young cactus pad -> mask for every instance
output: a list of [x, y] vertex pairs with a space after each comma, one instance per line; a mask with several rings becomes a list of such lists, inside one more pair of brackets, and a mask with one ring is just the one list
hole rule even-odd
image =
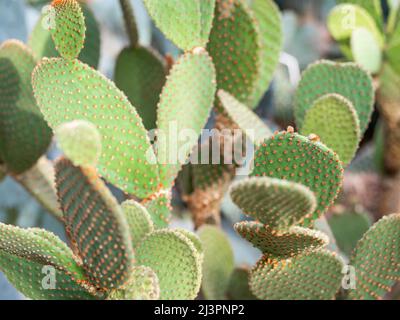
[[267, 226], [257, 222], [248, 222], [246, 221], [235, 224], [234, 228], [238, 234], [251, 243], [262, 252], [262, 253], [271, 258], [282, 259], [288, 258], [310, 251], [325, 247], [329, 241], [327, 236], [321, 232], [299, 227], [292, 227], [286, 232], [282, 232], [274, 230]]
[[233, 184], [230, 190], [230, 195], [233, 201], [244, 213], [270, 227], [277, 230], [284, 230], [292, 226], [300, 223], [305, 217], [311, 217], [315, 210], [317, 205], [316, 199], [312, 191], [303, 185], [293, 182], [265, 177], [253, 177]]
[[60, 159], [56, 164], [56, 183], [60, 205], [63, 212], [67, 234], [70, 239], [75, 254], [82, 259], [83, 266], [91, 281], [97, 287], [105, 289], [114, 289], [128, 280], [134, 257], [127, 221], [120, 207], [100, 178], [98, 177], [95, 169], [76, 167], [68, 160]]
[[14, 173], [21, 173], [31, 168], [46, 151], [51, 141], [51, 131], [41, 115], [38, 107], [34, 98], [31, 83], [31, 74], [36, 64], [36, 61], [31, 51], [21, 42], [14, 40], [10, 40], [3, 43], [0, 47], [0, 72], [1, 76], [0, 87], [0, 157], [6, 165], [8, 170]]
[[127, 192], [132, 193], [139, 197], [146, 197], [157, 191], [158, 181], [158, 169], [155, 156], [143, 124], [135, 109], [129, 102], [124, 94], [110, 81], [98, 72], [87, 65], [76, 60], [70, 61], [59, 58], [44, 59], [36, 68], [33, 73], [33, 86], [36, 99], [45, 118], [52, 128], [56, 129], [60, 124], [74, 120], [85, 120], [95, 124], [102, 137], [102, 153], [98, 166], [100, 174], [110, 182]]
[[197, 251], [196, 247], [191, 240], [179, 231], [169, 230], [157, 230], [146, 237], [136, 251], [137, 264], [149, 267], [157, 274], [159, 280], [160, 290], [160, 299], [169, 300], [192, 299], [196, 298], [201, 285], [201, 267], [202, 255]]
[[292, 300], [332, 300], [340, 288], [342, 277], [342, 262], [332, 253], [323, 250], [308, 253], [300, 255], [288, 260], [282, 260], [278, 261], [269, 259], [265, 256], [259, 261], [251, 272], [250, 281], [250, 286], [251, 290], [259, 299], [270, 300], [279, 300], [283, 299]]
[[[92, 12], [87, 5], [82, 3], [82, 11], [84, 15], [86, 25], [85, 44], [79, 55], [79, 60], [97, 69], [100, 58], [100, 47], [101, 43], [99, 26]], [[60, 55], [56, 48], [50, 31], [48, 28], [44, 28], [44, 21], [49, 22], [49, 28], [54, 21], [52, 20], [53, 14], [52, 9], [48, 9], [38, 20], [29, 38], [28, 43], [29, 47], [31, 47], [33, 51], [38, 58], [49, 57], [59, 57]]]
[[339, 95], [335, 94], [330, 94], [322, 97], [315, 101], [312, 107], [306, 113], [301, 131], [303, 135], [317, 134], [323, 143], [337, 153], [344, 165], [349, 164], [354, 157], [361, 137], [360, 134], [360, 127], [358, 117], [351, 102]]
[[[61, 240], [51, 233], [40, 229], [23, 229], [13, 226], [6, 225], [0, 223], [0, 269], [14, 286], [23, 294], [28, 298], [35, 299], [65, 300], [68, 299], [95, 299], [95, 290], [88, 284], [83, 270], [77, 263], [71, 250]], [[51, 285], [51, 278], [47, 283], [45, 278], [47, 273], [50, 277], [52, 273], [57, 281], [53, 284], [54, 288], [50, 289], [46, 287]]]
[[137, 247], [145, 236], [154, 231], [154, 225], [150, 215], [145, 207], [133, 200], [127, 200], [121, 204], [122, 209], [129, 226], [132, 243], [133, 248]]
[[313, 192], [317, 200], [317, 207], [311, 218], [315, 219], [324, 214], [336, 198], [342, 184], [343, 176], [343, 169], [339, 159], [335, 153], [320, 142], [310, 140], [310, 139], [290, 131], [284, 131], [276, 134], [262, 143], [255, 152], [254, 169], [250, 176], [266, 176], [291, 181], [305, 185]]
[[336, 93], [348, 99], [353, 105], [357, 113], [360, 123], [360, 132], [362, 136], [367, 129], [373, 109], [374, 99], [374, 90], [371, 78], [369, 74], [354, 63], [336, 63], [322, 60], [315, 63], [308, 67], [304, 72], [295, 96], [295, 113], [296, 123], [300, 129], [302, 129], [306, 113], [313, 105], [317, 99], [327, 94]]
[[193, 53], [187, 53], [178, 60], [171, 70], [161, 95], [158, 108], [157, 121], [158, 132], [157, 153], [160, 169], [160, 177], [161, 183], [165, 188], [169, 188], [177, 176], [183, 164], [187, 159], [194, 146], [197, 144], [198, 138], [210, 114], [213, 105], [216, 89], [215, 69], [211, 59], [207, 52], [202, 48]]
[[95, 167], [101, 154], [101, 136], [95, 125], [89, 122], [82, 120], [76, 120], [74, 121], [65, 123], [59, 126], [55, 131], [55, 135], [59, 145], [65, 154], [67, 158], [71, 160], [76, 166], [91, 166]]
[[150, 268], [142, 266], [137, 266], [132, 269], [131, 275], [128, 281], [119, 288], [111, 292], [108, 298], [110, 300], [155, 300], [159, 299], [160, 293], [158, 278], [156, 274]]
[[50, 24], [49, 28], [57, 50], [64, 59], [74, 59], [78, 57], [84, 45], [86, 29], [85, 24], [85, 19], [80, 6], [76, 0], [53, 0], [52, 5], [55, 11], [54, 18], [54, 25]]

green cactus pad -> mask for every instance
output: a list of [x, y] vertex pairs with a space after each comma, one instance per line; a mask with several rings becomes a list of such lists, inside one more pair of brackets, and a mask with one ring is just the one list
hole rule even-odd
[[156, 24], [165, 35], [174, 42], [177, 46], [186, 51], [191, 50], [197, 47], [205, 47], [208, 41], [208, 37], [211, 29], [213, 15], [215, 4], [215, 0], [171, 0], [167, 1], [161, 0], [143, 0], [146, 6], [150, 15], [154, 20]]
[[69, 159], [77, 166], [96, 166], [100, 157], [102, 151], [101, 136], [95, 125], [89, 122], [82, 120], [76, 120], [74, 121], [61, 124], [55, 131], [55, 135], [59, 145], [68, 159]]
[[291, 259], [276, 261], [263, 257], [256, 265], [251, 272], [250, 279], [250, 289], [257, 298], [264, 300], [331, 300], [340, 289], [342, 277], [342, 262], [332, 253], [321, 250], [299, 255]]
[[252, 14], [244, 1], [238, 0], [217, 0], [215, 16], [208, 46], [208, 50], [213, 59], [217, 72], [217, 76], [218, 88], [234, 94], [239, 101], [254, 108], [253, 95], [259, 85], [261, 60], [261, 41], [259, 31]]
[[360, 126], [357, 114], [351, 102], [342, 96], [335, 94], [328, 94], [316, 100], [313, 105], [306, 113], [302, 127], [300, 131], [302, 135], [307, 136], [311, 134], [316, 134], [326, 146], [335, 151], [344, 165], [349, 164], [354, 157], [357, 150], [361, 138], [360, 133]]
[[[81, 4], [86, 24], [85, 45], [79, 55], [79, 60], [97, 69], [100, 57], [100, 33], [99, 26], [92, 12], [86, 4]], [[29, 38], [28, 43], [37, 57], [39, 58], [48, 57], [59, 57], [59, 54], [55, 47], [55, 45], [47, 25], [49, 16], [52, 12], [48, 12], [41, 16], [35, 26]]]
[[295, 96], [295, 116], [297, 125], [302, 128], [306, 112], [311, 108], [317, 99], [327, 94], [336, 93], [348, 99], [353, 105], [359, 118], [361, 136], [366, 131], [373, 110], [374, 98], [374, 90], [371, 78], [368, 73], [353, 63], [338, 63], [322, 60], [313, 64], [304, 72]]
[[124, 283], [129, 277], [133, 261], [133, 253], [128, 224], [120, 207], [96, 172], [94, 168], [82, 168], [73, 166], [69, 160], [61, 159], [56, 164], [56, 184], [61, 208], [63, 212], [67, 233], [75, 253], [82, 259], [83, 266], [91, 282], [97, 287], [105, 289], [113, 289]]
[[133, 200], [127, 200], [121, 204], [122, 209], [124, 213], [129, 226], [132, 243], [133, 248], [136, 248], [144, 238], [145, 236], [154, 231], [154, 225], [150, 215], [147, 211], [145, 207]]
[[229, 119], [231, 121], [243, 131], [247, 137], [252, 140], [254, 144], [257, 144], [263, 140], [271, 136], [272, 132], [264, 122], [252, 111], [246, 106], [241, 103], [229, 93], [223, 90], [218, 90], [218, 97], [225, 112], [224, 113]]
[[143, 203], [143, 204], [149, 213], [154, 224], [155, 228], [164, 228], [168, 226], [170, 222], [172, 216], [171, 214], [172, 208], [170, 204], [171, 200], [171, 196], [169, 192], [165, 194], [161, 194], [150, 200]]
[[256, 298], [251, 292], [249, 286], [249, 269], [245, 267], [239, 267], [234, 270], [231, 276], [230, 283], [227, 292], [227, 297], [231, 300], [256, 300]]
[[381, 49], [379, 45], [373, 36], [371, 32], [364, 28], [358, 28], [353, 31], [351, 38], [351, 43], [352, 55], [355, 61], [356, 62], [372, 74], [376, 74], [380, 71], [383, 57]]
[[374, 19], [377, 26], [382, 27], [383, 18], [383, 14], [380, 0], [337, 0], [336, 2], [339, 4], [346, 3], [350, 3], [361, 7], [365, 9]]
[[138, 248], [136, 252], [137, 264], [149, 267], [157, 274], [159, 280], [160, 290], [160, 299], [165, 300], [176, 300], [195, 299], [200, 288], [201, 280], [201, 258], [191, 240], [179, 232], [171, 230], [158, 230], [147, 236]]
[[235, 223], [234, 228], [237, 233], [252, 244], [270, 258], [289, 258], [297, 255], [303, 253], [322, 248], [328, 244], [329, 240], [325, 234], [321, 232], [299, 227], [292, 227], [286, 232], [282, 232], [274, 230], [269, 227], [257, 222], [246, 222]]
[[250, 176], [267, 176], [291, 181], [305, 185], [313, 192], [318, 203], [312, 218], [315, 219], [324, 214], [336, 198], [342, 184], [343, 176], [343, 169], [336, 154], [321, 143], [313, 141], [296, 133], [283, 131], [264, 141], [255, 152], [254, 169]]
[[35, 96], [39, 106], [47, 121], [53, 129], [57, 128], [60, 124], [74, 120], [85, 120], [95, 124], [102, 137], [103, 152], [98, 165], [100, 174], [106, 179], [128, 193], [132, 193], [139, 197], [146, 197], [157, 191], [158, 175], [155, 156], [140, 118], [123, 93], [116, 88], [114, 84], [92, 68], [76, 60], [70, 61], [58, 58], [45, 59], [35, 68], [33, 75], [33, 84]]
[[160, 57], [152, 51], [143, 47], [136, 47], [134, 48], [125, 48], [120, 54], [117, 59], [115, 73], [115, 82], [118, 88], [126, 94], [130, 102], [135, 106], [138, 113], [143, 120], [143, 123], [147, 130], [156, 129], [157, 106], [162, 89], [165, 83], [166, 75], [166, 68], [164, 63]]
[[85, 19], [79, 4], [76, 0], [54, 0], [51, 4], [55, 11], [54, 16], [55, 21], [53, 26], [48, 26], [57, 50], [62, 57], [66, 59], [74, 59], [78, 57], [84, 45], [86, 32]]
[[350, 299], [380, 299], [391, 289], [395, 282], [400, 280], [400, 214], [394, 214], [385, 217], [378, 221], [363, 237], [358, 243], [354, 251], [349, 264], [355, 268], [356, 276], [356, 289], [347, 291]]
[[[53, 234], [41, 229], [22, 229], [0, 223], [0, 269], [17, 289], [28, 298], [35, 299], [67, 300], [70, 299], [94, 299], [96, 294], [93, 288], [87, 282], [82, 268], [78, 266], [70, 249], [58, 238]], [[48, 273], [46, 270], [54, 270], [55, 287], [52, 289], [47, 288], [48, 283], [45, 278]]]
[[133, 268], [131, 275], [128, 281], [119, 288], [115, 290], [108, 296], [108, 300], [155, 300], [159, 299], [160, 293], [158, 278], [152, 269], [142, 266], [138, 266]]
[[214, 226], [206, 225], [199, 229], [198, 233], [203, 245], [204, 251], [203, 271], [202, 292], [205, 298], [209, 300], [224, 299], [230, 280], [231, 275], [234, 269], [234, 257], [232, 249], [228, 239], [224, 232], [219, 228]]
[[283, 44], [283, 35], [281, 14], [278, 7], [274, 1], [270, 0], [251, 0], [251, 8], [254, 14], [260, 30], [261, 50], [260, 68], [261, 72], [259, 81], [253, 96], [253, 101], [251, 105], [257, 106], [267, 90], [269, 86], [278, 63]]
[[[159, 131], [157, 137], [157, 155], [159, 162], [161, 183], [164, 188], [168, 189], [176, 178], [180, 169], [188, 157], [193, 148], [197, 143], [198, 137], [206, 123], [213, 105], [216, 90], [215, 69], [210, 57], [205, 50], [200, 49], [193, 53], [188, 53], [182, 56], [176, 63], [171, 70], [166, 83], [163, 89], [158, 107], [157, 127]], [[190, 134], [194, 131], [197, 135]]]
[[303, 221], [304, 218], [311, 217], [315, 210], [317, 203], [313, 192], [308, 188], [300, 184], [293, 182], [265, 177], [254, 177], [252, 178], [239, 181], [232, 185], [230, 191], [230, 195], [234, 203], [246, 214], [266, 225], [274, 229], [280, 230], [284, 230]]
[[352, 213], [345, 212], [347, 213], [334, 214], [329, 218], [328, 222], [338, 246], [342, 252], [349, 256], [359, 240], [361, 239], [364, 234], [368, 230], [371, 225], [371, 217], [364, 213]]
[[119, 2], [121, 7], [125, 24], [125, 28], [127, 33], [129, 37], [130, 45], [132, 47], [136, 47], [138, 44], [139, 37], [138, 32], [135, 15], [134, 13], [132, 4], [130, 0], [120, 0]]
[[346, 41], [350, 39], [354, 31], [359, 28], [364, 28], [370, 32], [375, 40], [378, 44], [381, 49], [384, 43], [384, 39], [372, 16], [363, 8], [357, 5], [349, 4], [347, 3], [336, 6], [330, 13], [328, 19], [328, 27], [330, 32], [335, 39], [339, 41]]
[[46, 152], [51, 140], [51, 131], [44, 120], [38, 108], [33, 95], [31, 84], [31, 74], [36, 64], [35, 60], [32, 53], [25, 45], [18, 41], [14, 40], [9, 40], [0, 45], [0, 72], [1, 76], [0, 87], [0, 157], [6, 165], [8, 170], [14, 173], [20, 173], [25, 171], [32, 167], [41, 156]]

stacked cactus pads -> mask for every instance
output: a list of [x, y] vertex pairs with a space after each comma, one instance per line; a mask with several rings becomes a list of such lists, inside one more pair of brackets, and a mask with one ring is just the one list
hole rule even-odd
[[306, 186], [314, 193], [317, 200], [317, 205], [315, 210], [310, 217], [315, 219], [324, 214], [335, 199], [341, 187], [343, 176], [343, 170], [339, 159], [335, 153], [320, 142], [311, 140], [307, 137], [302, 136], [289, 130], [277, 133], [269, 139], [264, 141], [255, 152], [254, 169], [250, 176], [258, 177], [265, 176], [292, 181]]
[[[263, 256], [250, 273], [250, 289], [259, 299], [332, 299], [340, 288], [342, 261], [324, 249], [329, 241], [327, 236], [321, 232], [296, 226], [299, 222], [307, 225], [327, 211], [339, 192], [343, 177], [343, 169], [335, 153], [322, 144], [293, 132], [291, 127], [288, 131], [280, 132], [261, 143], [255, 152], [254, 167], [252, 177], [234, 184], [230, 192], [232, 200], [247, 214], [258, 221], [240, 222], [235, 225], [235, 230], [262, 252]], [[324, 283], [318, 282], [324, 277], [330, 278]], [[312, 274], [304, 278], [306, 272]]]
[[0, 70], [1, 74], [0, 89], [0, 157], [11, 172], [16, 173], [21, 173], [31, 168], [48, 147], [51, 139], [51, 132], [41, 115], [34, 98], [31, 85], [30, 75], [36, 64], [36, 61], [30, 49], [23, 44], [15, 40], [11, 40], [3, 43], [0, 47]]
[[326, 145], [337, 153], [343, 165], [349, 164], [357, 151], [360, 141], [368, 126], [373, 109], [374, 93], [372, 79], [368, 73], [355, 64], [351, 63], [340, 64], [327, 61], [320, 61], [308, 67], [304, 73], [297, 90], [295, 98], [295, 113], [296, 123], [301, 133], [305, 135], [314, 134]]

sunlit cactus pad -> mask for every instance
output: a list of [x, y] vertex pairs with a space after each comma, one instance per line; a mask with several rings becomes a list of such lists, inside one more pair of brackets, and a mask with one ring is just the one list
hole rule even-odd
[[291, 227], [287, 232], [282, 232], [274, 230], [269, 227], [257, 222], [242, 222], [235, 224], [234, 228], [242, 237], [248, 241], [270, 258], [279, 258], [279, 259], [292, 257], [299, 254], [325, 247], [329, 241], [327, 236], [321, 232], [299, 227]]
[[[165, 189], [170, 187], [193, 148], [197, 144], [198, 136], [205, 125], [211, 111], [213, 105], [216, 88], [215, 69], [211, 59], [207, 52], [202, 48], [193, 53], [187, 53], [178, 60], [171, 70], [160, 98], [157, 117], [158, 138], [157, 145], [157, 155], [160, 167], [160, 175], [161, 183]], [[193, 130], [197, 135], [189, 134], [182, 137], [186, 130]], [[176, 136], [176, 141], [170, 138]], [[196, 110], [195, 114], [192, 110]]]
[[154, 154], [142, 122], [135, 109], [129, 102], [124, 94], [110, 81], [98, 72], [77, 60], [70, 61], [59, 58], [44, 59], [35, 69], [33, 75], [33, 85], [35, 96], [41, 111], [44, 115], [46, 120], [53, 129], [57, 128], [60, 124], [74, 120], [85, 120], [95, 124], [102, 137], [103, 151], [98, 164], [99, 171], [109, 182], [113, 183], [128, 193], [132, 193], [140, 197], [147, 197], [156, 191], [158, 183], [158, 170]]
[[251, 175], [259, 177], [264, 176], [292, 181], [307, 186], [314, 194], [317, 200], [317, 207], [311, 218], [315, 219], [324, 214], [336, 198], [341, 186], [343, 178], [343, 169], [339, 159], [334, 152], [318, 141], [313, 141], [290, 130], [277, 133], [272, 137], [264, 141], [255, 152], [254, 169]]
[[160, 290], [160, 299], [169, 300], [194, 299], [197, 295], [200, 288], [201, 280], [201, 257], [192, 241], [180, 232], [171, 230], [159, 230], [152, 233], [146, 237], [136, 251], [136, 260], [137, 264], [149, 267], [156, 273], [159, 280]]
[[306, 113], [313, 105], [317, 99], [327, 94], [336, 93], [348, 99], [353, 105], [357, 113], [360, 123], [360, 131], [363, 135], [369, 123], [373, 108], [374, 98], [374, 90], [371, 78], [369, 74], [354, 63], [337, 63], [323, 60], [315, 63], [308, 67], [304, 72], [295, 96], [295, 116], [297, 125], [301, 129], [303, 126]]
[[[70, 299], [95, 299], [96, 291], [87, 282], [83, 269], [79, 267], [70, 249], [58, 238], [53, 234], [41, 229], [22, 229], [0, 223], [0, 269], [14, 286], [23, 294], [28, 298], [35, 299], [67, 300]], [[44, 278], [49, 273], [49, 280]], [[54, 286], [51, 290], [46, 286]], [[52, 272], [55, 278], [51, 278]], [[50, 283], [55, 280], [57, 283]]]
[[318, 135], [322, 142], [337, 153], [344, 165], [349, 164], [354, 157], [361, 137], [358, 117], [351, 102], [345, 98], [336, 94], [330, 94], [322, 97], [315, 101], [312, 107], [306, 112], [302, 128], [300, 132], [306, 136], [313, 134]]
[[252, 291], [259, 299], [268, 300], [332, 300], [340, 289], [342, 277], [342, 262], [334, 254], [327, 251], [316, 251], [296, 256], [292, 259], [282, 260], [272, 260], [265, 257], [260, 260], [251, 272], [250, 281], [250, 287]]
[[217, 227], [209, 225], [206, 225], [201, 228], [198, 233], [204, 248], [203, 278], [202, 283], [202, 292], [206, 299], [212, 300], [221, 299], [225, 299], [230, 280], [231, 275], [234, 269], [234, 255], [229, 240], [222, 230]]
[[[52, 9], [48, 7], [48, 8], [38, 20], [28, 40], [28, 44], [38, 58], [49, 57], [59, 57], [60, 55], [56, 48], [49, 28], [53, 26], [55, 22], [54, 17], [55, 11], [51, 11]], [[86, 63], [95, 68], [97, 68], [100, 60], [100, 47], [101, 43], [99, 26], [95, 18], [93, 13], [87, 5], [88, 4], [80, 3], [82, 7], [82, 11], [85, 18], [86, 29], [84, 46], [78, 57], [80, 61]]]
[[205, 47], [211, 28], [215, 4], [215, 0], [171, 0], [167, 1], [161, 0], [143, 0], [151, 16], [154, 20], [156, 24], [166, 35], [170, 39], [179, 47], [186, 51], [198, 47]]
[[92, 283], [98, 288], [111, 289], [116, 288], [128, 280], [134, 256], [127, 222], [120, 207], [96, 172], [93, 168], [82, 168], [73, 166], [69, 160], [61, 159], [56, 164], [56, 184], [61, 208], [63, 212], [66, 231], [74, 251], [82, 259], [83, 265]]
[[84, 45], [86, 32], [85, 19], [78, 1], [74, 0], [53, 0], [52, 5], [55, 11], [54, 19], [54, 25], [50, 25], [49, 28], [51, 33], [57, 50], [61, 56], [67, 59], [73, 59], [78, 57]]
[[115, 76], [115, 82], [118, 88], [126, 94], [130, 102], [135, 106], [138, 113], [143, 120], [144, 127], [149, 130], [156, 128], [157, 105], [159, 101], [159, 97], [166, 78], [166, 66], [159, 56], [149, 49], [142, 47], [130, 47], [124, 49], [119, 55], [116, 63]]
[[147, 211], [145, 207], [133, 200], [127, 200], [121, 204], [122, 209], [124, 213], [127, 222], [128, 222], [132, 243], [133, 248], [137, 247], [145, 236], [154, 231], [154, 225], [150, 215]]
[[89, 122], [82, 120], [76, 120], [61, 125], [57, 128], [55, 133], [59, 145], [67, 157], [77, 166], [91, 166], [95, 167], [101, 154], [102, 145], [101, 144], [101, 136], [95, 125]]
[[400, 214], [392, 214], [381, 219], [368, 231], [364, 235], [357, 245], [350, 260], [350, 265], [355, 268], [356, 276], [356, 289], [347, 291], [350, 299], [380, 299], [384, 297], [385, 293], [389, 292], [396, 281], [400, 281]]
[[233, 201], [244, 213], [266, 225], [277, 230], [284, 230], [292, 226], [300, 223], [305, 217], [311, 217], [315, 210], [317, 203], [314, 194], [305, 186], [294, 182], [266, 177], [255, 177], [234, 183], [230, 190], [230, 195]]
[[258, 89], [260, 73], [261, 46], [261, 42], [258, 28], [254, 22], [254, 18], [245, 2], [240, 0], [216, 0], [216, 12], [210, 37], [208, 48], [216, 67], [217, 73], [218, 88], [234, 94], [239, 101], [253, 107], [252, 102], [255, 90]]
[[157, 275], [150, 268], [141, 266], [137, 266], [132, 269], [131, 275], [128, 281], [118, 289], [114, 290], [109, 296], [108, 299], [113, 300], [155, 300], [159, 299], [160, 291]]
[[0, 157], [6, 165], [8, 170], [15, 173], [20, 173], [25, 171], [32, 167], [40, 157], [46, 152], [51, 140], [51, 131], [42, 116], [34, 98], [31, 83], [31, 74], [36, 64], [36, 61], [31, 51], [21, 42], [14, 40], [9, 40], [0, 45]]

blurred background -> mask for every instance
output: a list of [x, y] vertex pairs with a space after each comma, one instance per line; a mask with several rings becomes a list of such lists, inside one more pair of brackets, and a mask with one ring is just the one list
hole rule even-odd
[[[302, 70], [309, 64], [321, 58], [336, 59], [341, 58], [339, 49], [326, 29], [326, 18], [336, 0], [276, 0], [283, 13], [284, 41], [284, 50], [271, 87], [256, 111], [265, 121], [273, 117], [275, 121], [275, 128], [287, 126], [293, 124], [292, 98]], [[375, 116], [358, 156], [351, 166], [346, 182], [344, 195], [332, 211], [334, 213], [348, 210], [362, 214], [359, 230], [351, 231], [355, 241], [363, 234], [377, 217], [370, 216], [374, 211], [374, 192], [379, 192], [378, 178], [376, 166], [374, 146], [371, 142], [374, 136], [377, 113]], [[64, 239], [63, 226], [50, 215], [19, 185], [7, 176], [0, 184], [0, 221], [24, 227], [42, 227], [55, 233]], [[99, 24], [101, 43], [99, 70], [109, 78], [113, 78], [115, 61], [119, 53], [128, 43], [118, 0], [93, 0], [87, 2]], [[27, 43], [32, 30], [40, 17], [42, 6], [47, 2], [42, 0], [0, 0], [0, 42], [13, 37]], [[141, 0], [132, 0], [139, 29], [141, 45], [156, 47], [161, 53], [176, 57], [180, 51], [165, 38], [154, 26], [147, 13]], [[258, 252], [249, 244], [235, 235], [231, 227], [233, 223], [243, 218], [242, 215], [229, 199], [225, 199], [223, 205], [223, 224], [233, 244], [237, 264], [253, 264], [259, 256]], [[187, 210], [177, 196], [173, 204], [176, 215], [173, 224], [192, 229], [192, 223]], [[21, 295], [12, 287], [0, 273], [0, 299], [24, 299]], [[53, 147], [49, 152], [49, 157], [55, 157], [58, 151]], [[345, 253], [352, 249], [346, 247], [347, 244], [338, 244]], [[366, 180], [368, 184], [368, 190], [359, 190]], [[336, 228], [334, 217], [330, 222], [331, 228]]]

